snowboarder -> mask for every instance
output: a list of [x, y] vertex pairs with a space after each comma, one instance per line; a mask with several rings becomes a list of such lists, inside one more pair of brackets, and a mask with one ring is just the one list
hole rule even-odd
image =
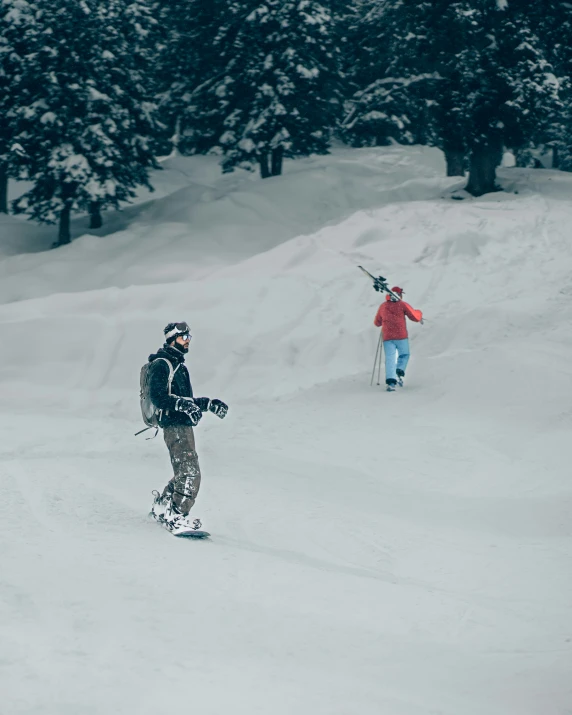
[[374, 324], [382, 329], [383, 344], [385, 353], [385, 361], [386, 383], [388, 391], [395, 391], [397, 383], [402, 387], [405, 373], [410, 356], [408, 334], [406, 323], [406, 317], [415, 322], [422, 322], [422, 311], [414, 309], [404, 301], [399, 299], [405, 291], [398, 286], [394, 286], [386, 296], [385, 302], [381, 304], [375, 317]]
[[227, 415], [228, 407], [222, 400], [203, 397], [194, 398], [188, 370], [184, 364], [191, 338], [189, 326], [185, 322], [168, 324], [164, 329], [165, 342], [162, 348], [150, 356], [147, 381], [149, 398], [157, 412], [157, 425], [162, 428], [165, 442], [169, 451], [174, 474], [161, 494], [154, 492], [155, 499], [150, 514], [176, 535], [202, 528], [200, 519], [189, 519], [189, 513], [194, 505], [200, 488], [201, 476], [193, 431], [205, 412], [210, 411], [222, 419]]

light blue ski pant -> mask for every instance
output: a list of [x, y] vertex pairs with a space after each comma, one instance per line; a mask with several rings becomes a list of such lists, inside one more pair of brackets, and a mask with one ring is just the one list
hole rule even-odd
[[396, 382], [397, 378], [396, 370], [399, 369], [405, 372], [410, 357], [409, 348], [409, 339], [404, 339], [400, 340], [388, 340], [383, 342], [385, 354], [386, 383], [389, 380]]

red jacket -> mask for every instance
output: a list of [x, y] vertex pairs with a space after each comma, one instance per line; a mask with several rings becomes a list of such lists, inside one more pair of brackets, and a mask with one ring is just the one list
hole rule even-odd
[[400, 340], [408, 338], [405, 316], [416, 323], [422, 321], [422, 311], [411, 308], [404, 300], [396, 301], [391, 301], [391, 297], [387, 294], [386, 302], [380, 305], [375, 318], [374, 323], [377, 327], [382, 327], [383, 340]]

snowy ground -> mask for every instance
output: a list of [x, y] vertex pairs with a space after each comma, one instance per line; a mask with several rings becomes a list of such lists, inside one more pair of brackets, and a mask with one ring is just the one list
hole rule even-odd
[[[569, 715], [572, 711], [571, 505], [572, 251], [569, 241], [571, 176], [550, 171], [506, 169], [501, 175], [507, 191], [475, 201], [449, 198], [460, 182], [443, 178], [442, 158], [432, 149], [339, 150], [332, 156], [293, 163], [285, 177], [261, 182], [247, 175], [219, 176], [211, 159], [170, 160], [157, 179], [158, 192], [120, 214], [108, 216], [102, 235], [83, 235], [67, 248], [43, 253], [54, 232], [4, 218], [0, 267], [0, 466], [4, 497], [0, 506], [2, 627], [0, 641], [1, 712], [10, 715], [152, 715], [164, 709], [213, 715], [438, 715]], [[146, 519], [152, 489], [162, 487], [170, 472], [162, 441], [138, 438], [138, 370], [148, 353], [158, 347], [165, 322], [188, 319], [194, 331], [189, 361], [196, 393], [225, 399], [232, 407], [225, 422], [206, 415], [196, 434], [204, 481], [196, 510], [213, 536], [209, 542], [179, 542]], [[377, 337], [372, 321], [379, 299], [355, 265], [360, 264], [406, 288], [406, 299], [426, 314], [425, 326], [411, 326], [413, 357], [404, 390], [391, 395], [369, 384]], [[74, 230], [80, 237], [86, 222], [80, 217]]]

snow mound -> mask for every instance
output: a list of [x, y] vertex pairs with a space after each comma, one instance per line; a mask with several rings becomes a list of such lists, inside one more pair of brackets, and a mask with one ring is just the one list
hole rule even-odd
[[[73, 226], [77, 239], [70, 245], [47, 255], [16, 255], [0, 262], [1, 300], [7, 302], [42, 296], [61, 291], [72, 292], [110, 287], [178, 282], [207, 276], [215, 269], [247, 259], [302, 234], [313, 233], [325, 225], [336, 223], [360, 209], [366, 209], [416, 197], [433, 198], [452, 182], [442, 178], [444, 160], [437, 150], [413, 147], [408, 153], [394, 147], [381, 152], [343, 150], [330, 157], [318, 157], [291, 163], [285, 176], [262, 181], [244, 171], [220, 177], [214, 157], [174, 158], [163, 162], [164, 171], [155, 174], [153, 181], [156, 186], [155, 198], [150, 201], [148, 192], [141, 192], [139, 202], [121, 212], [105, 214], [105, 227], [97, 231], [88, 231], [86, 218], [78, 218]], [[22, 241], [22, 250], [30, 251], [39, 244], [24, 240], [29, 223], [10, 219], [19, 229], [11, 245]], [[37, 229], [46, 249], [55, 238], [54, 226]], [[33, 273], [39, 280], [30, 280]]]
[[[433, 150], [393, 147], [352, 151], [292, 163], [285, 177], [262, 182], [250, 175], [215, 176], [211, 158], [168, 159], [156, 193], [113, 218], [120, 232], [104, 236], [82, 235], [64, 250], [9, 256], [0, 263], [0, 412], [2, 473], [8, 487], [0, 507], [4, 552], [2, 597], [7, 613], [0, 646], [7, 672], [3, 701], [13, 714], [109, 713], [151, 715], [168, 705], [214, 715], [225, 712], [315, 715], [427, 715], [558, 715], [571, 703], [570, 578], [571, 536], [568, 437], [572, 423], [569, 395], [572, 388], [572, 250], [569, 239], [571, 177], [557, 172], [505, 169], [500, 174], [507, 191], [474, 200], [450, 200], [458, 181], [442, 178], [442, 158]], [[181, 543], [144, 521], [152, 489], [162, 488], [170, 470], [161, 440], [138, 439], [138, 368], [161, 342], [163, 325], [172, 320], [188, 320], [194, 333], [188, 360], [196, 394], [223, 398], [231, 407], [223, 423], [209, 413], [196, 430], [204, 484], [196, 509], [214, 538], [203, 544]], [[426, 324], [410, 326], [412, 357], [404, 389], [390, 395], [370, 380], [378, 333], [371, 324], [380, 299], [358, 264], [404, 287], [407, 302], [424, 311]]]

